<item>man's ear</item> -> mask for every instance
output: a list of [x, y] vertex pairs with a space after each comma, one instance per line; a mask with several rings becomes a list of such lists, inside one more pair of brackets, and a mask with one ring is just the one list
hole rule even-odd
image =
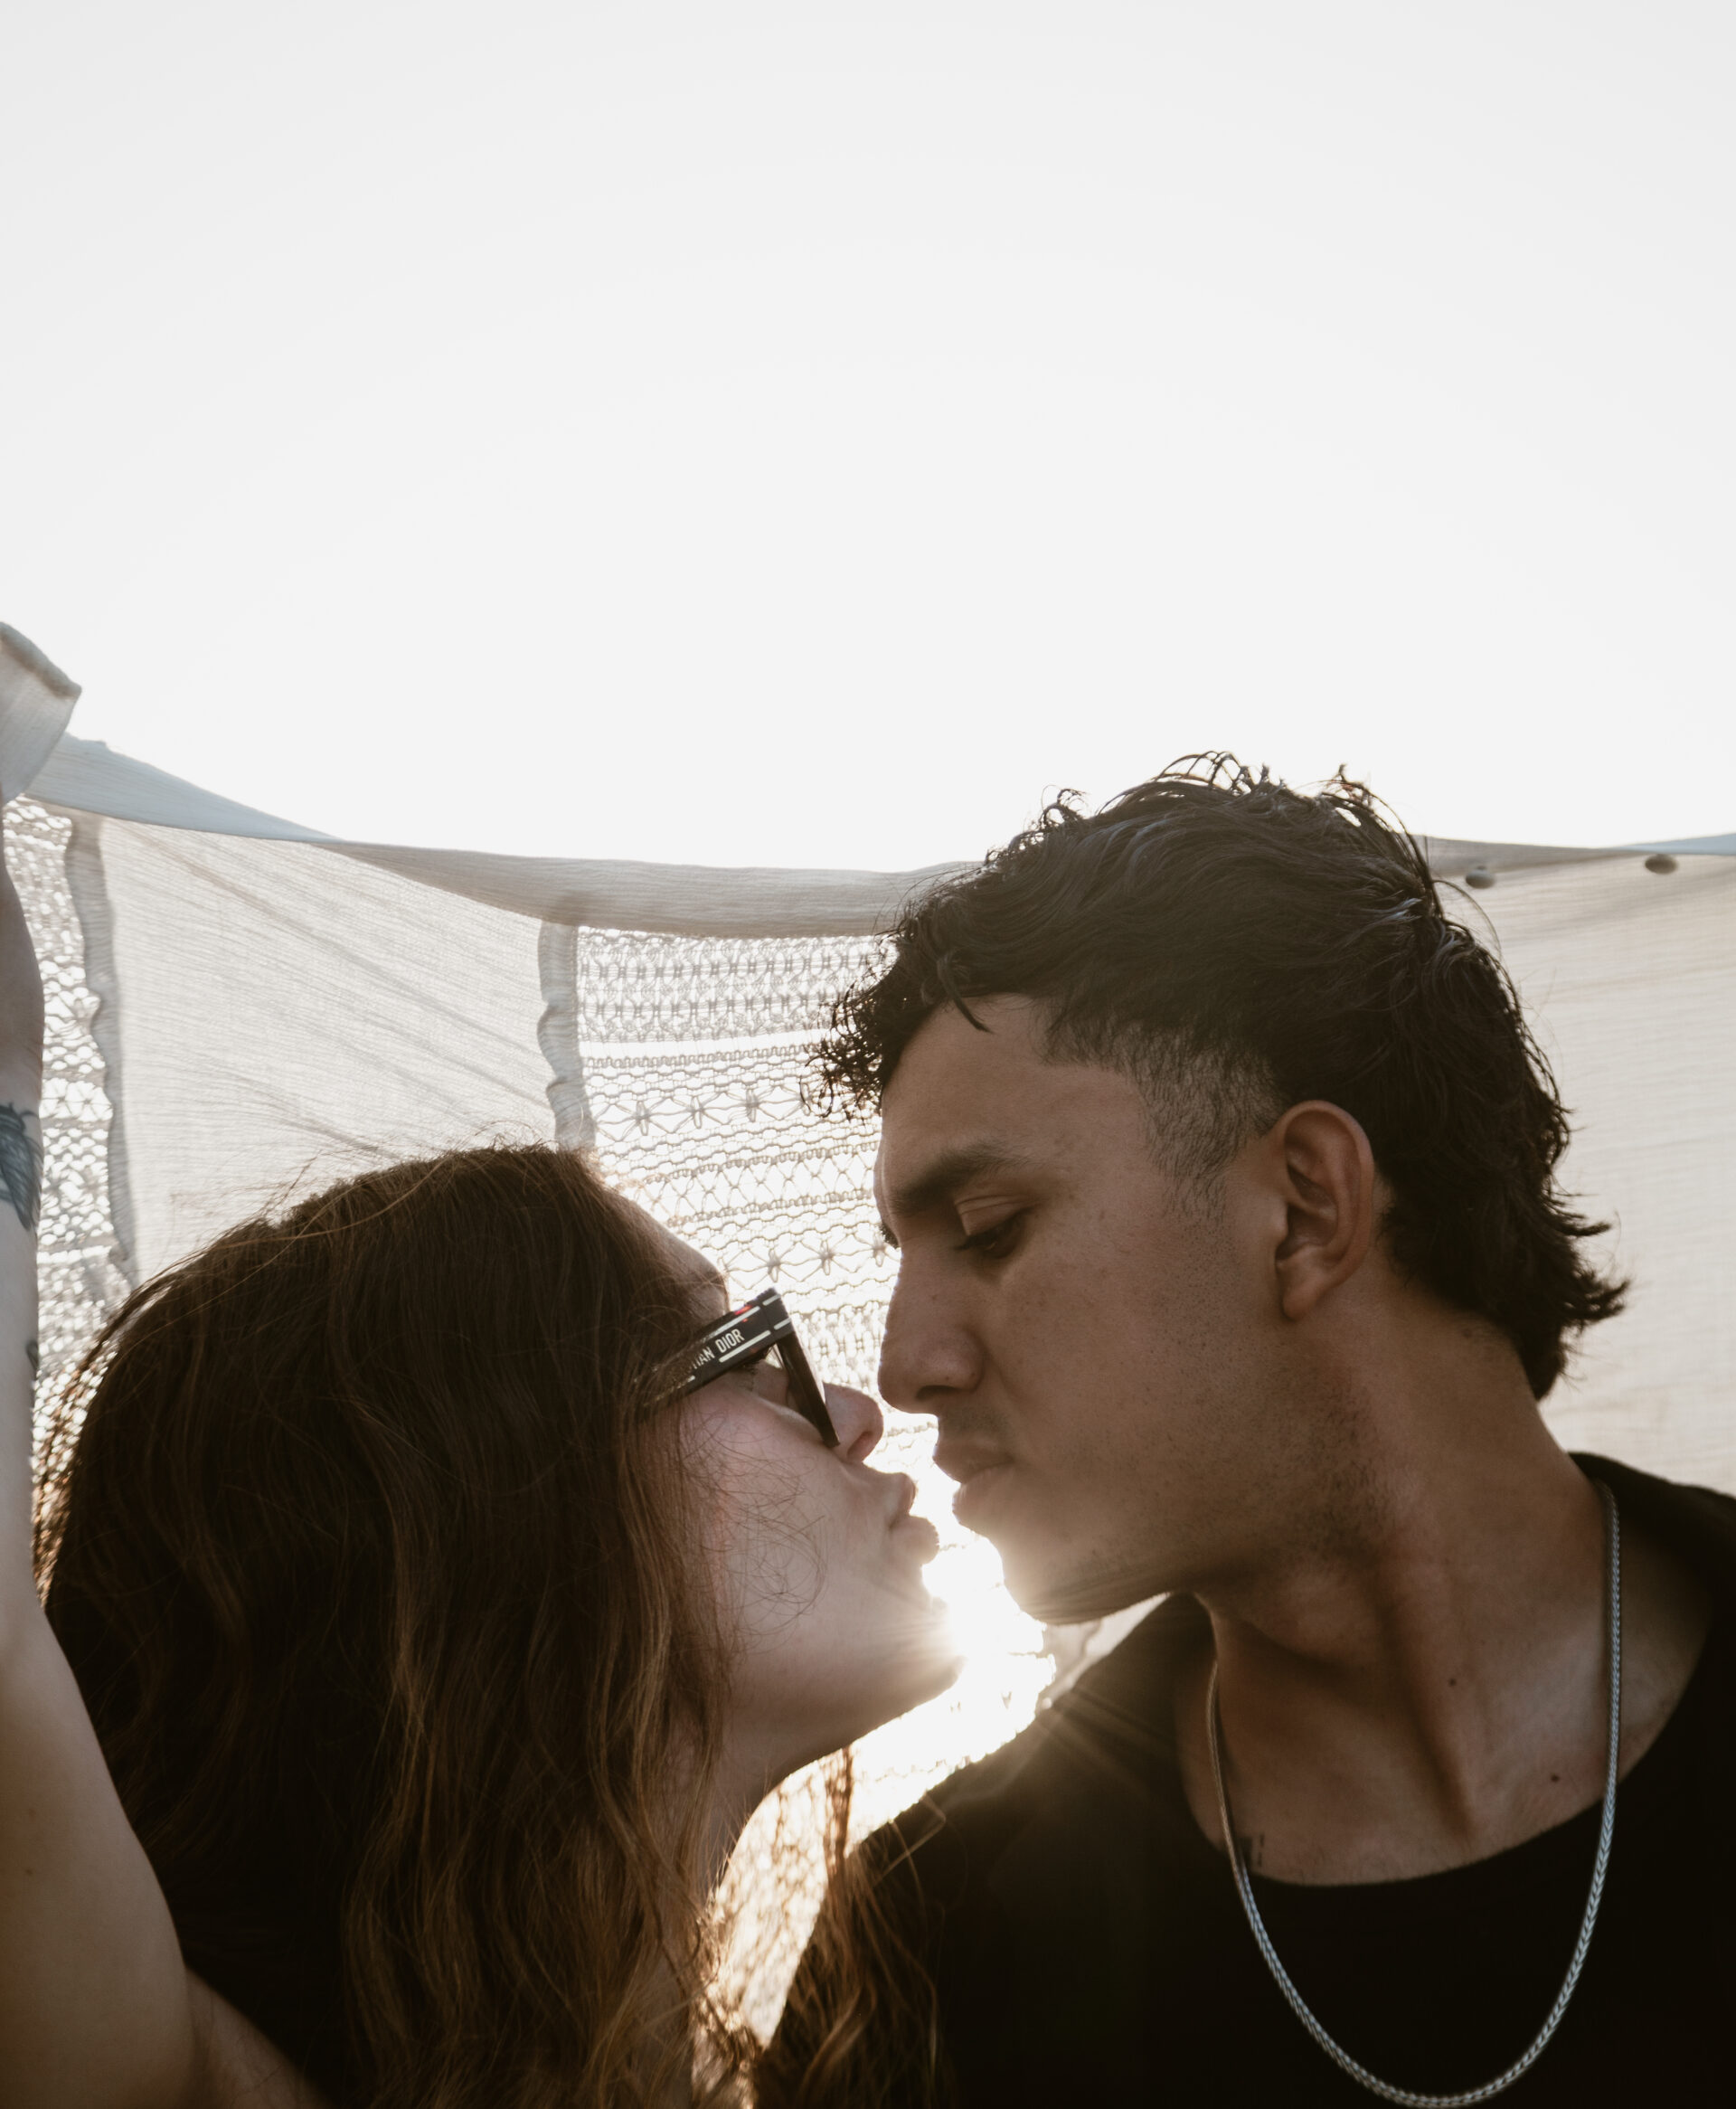
[[1326, 1102], [1310, 1101], [1289, 1108], [1268, 1136], [1283, 1185], [1288, 1224], [1274, 1257], [1281, 1307], [1286, 1317], [1296, 1320], [1308, 1316], [1326, 1296], [1354, 1274], [1368, 1254], [1377, 1227], [1378, 1182], [1372, 1149], [1362, 1125], [1342, 1109]]

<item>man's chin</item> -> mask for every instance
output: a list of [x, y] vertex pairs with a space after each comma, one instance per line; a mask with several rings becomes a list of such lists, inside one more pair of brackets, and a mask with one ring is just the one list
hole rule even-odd
[[1007, 1531], [995, 1540], [1007, 1592], [1022, 1612], [1043, 1626], [1088, 1626], [1094, 1618], [1109, 1618], [1174, 1587], [1150, 1564], [1127, 1562], [1116, 1568], [1082, 1561], [1062, 1546], [1021, 1546], [1017, 1531]]
[[1018, 1465], [1008, 1462], [977, 1471], [959, 1486], [952, 1505], [957, 1520], [996, 1546], [1008, 1591], [1025, 1614], [1047, 1625], [1080, 1624], [1109, 1616], [1149, 1599], [1174, 1584], [1156, 1576], [1156, 1563], [1148, 1557], [1111, 1561], [1086, 1553], [1054, 1532], [1052, 1508], [1045, 1516], [1041, 1495]]
[[1006, 1578], [1006, 1593], [1025, 1615], [1043, 1626], [1088, 1626], [1094, 1618], [1107, 1618], [1160, 1593], [1160, 1584], [1136, 1575], [1112, 1581], [1103, 1575], [1079, 1577], [1026, 1566], [1001, 1546], [1000, 1566]]

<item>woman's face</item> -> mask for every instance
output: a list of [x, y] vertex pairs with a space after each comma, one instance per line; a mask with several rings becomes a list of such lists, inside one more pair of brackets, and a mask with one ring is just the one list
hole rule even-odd
[[[922, 1584], [921, 1569], [938, 1549], [933, 1526], [910, 1514], [915, 1484], [906, 1474], [875, 1471], [865, 1461], [883, 1431], [879, 1406], [859, 1391], [827, 1385], [825, 1394], [840, 1446], [829, 1451], [809, 1422], [787, 1401], [787, 1380], [775, 1361], [717, 1378], [685, 1402], [684, 1436], [712, 1500], [713, 1563], [735, 1650], [730, 1736], [739, 1760], [762, 1788], [941, 1691], [956, 1676], [959, 1660], [943, 1611]], [[700, 1294], [703, 1316], [721, 1316], [727, 1308], [722, 1281], [705, 1267]]]

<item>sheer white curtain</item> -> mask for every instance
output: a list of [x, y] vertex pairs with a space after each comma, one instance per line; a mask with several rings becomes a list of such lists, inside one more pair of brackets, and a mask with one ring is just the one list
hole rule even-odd
[[[770, 1277], [784, 1288], [832, 1375], [868, 1382], [892, 1271], [869, 1197], [873, 1123], [818, 1119], [801, 1098], [807, 1056], [836, 989], [872, 963], [889, 915], [935, 873], [747, 872], [480, 856], [333, 841], [222, 799], [91, 743], [61, 736], [71, 690], [20, 640], [0, 638], [0, 761], [33, 742], [40, 769], [5, 819], [51, 984], [43, 1344], [51, 1364], [76, 1353], [118, 1294], [243, 1213], [369, 1162], [494, 1135], [551, 1137], [596, 1148], [608, 1172], [722, 1263], [746, 1293]], [[1440, 875], [1477, 881], [1462, 905], [1499, 943], [1576, 1116], [1568, 1176], [1636, 1282], [1628, 1311], [1597, 1332], [1548, 1410], [1572, 1443], [1736, 1490], [1736, 836], [1656, 854], [1445, 842], [1429, 846]], [[940, 1591], [970, 1601], [974, 1660], [961, 1688], [866, 1753], [870, 1811], [1020, 1725], [1049, 1673], [1040, 1634], [995, 1595], [992, 1555], [958, 1537], [935, 1501], [948, 1543], [938, 1570]], [[920, 1468], [918, 1432], [894, 1442]]]

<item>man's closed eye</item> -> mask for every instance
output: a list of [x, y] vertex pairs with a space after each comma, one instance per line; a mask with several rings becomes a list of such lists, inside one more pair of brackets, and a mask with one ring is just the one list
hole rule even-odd
[[1026, 1212], [1019, 1209], [998, 1222], [966, 1235], [955, 1248], [958, 1252], [974, 1253], [988, 1259], [1002, 1259], [1009, 1256], [1016, 1245]]

